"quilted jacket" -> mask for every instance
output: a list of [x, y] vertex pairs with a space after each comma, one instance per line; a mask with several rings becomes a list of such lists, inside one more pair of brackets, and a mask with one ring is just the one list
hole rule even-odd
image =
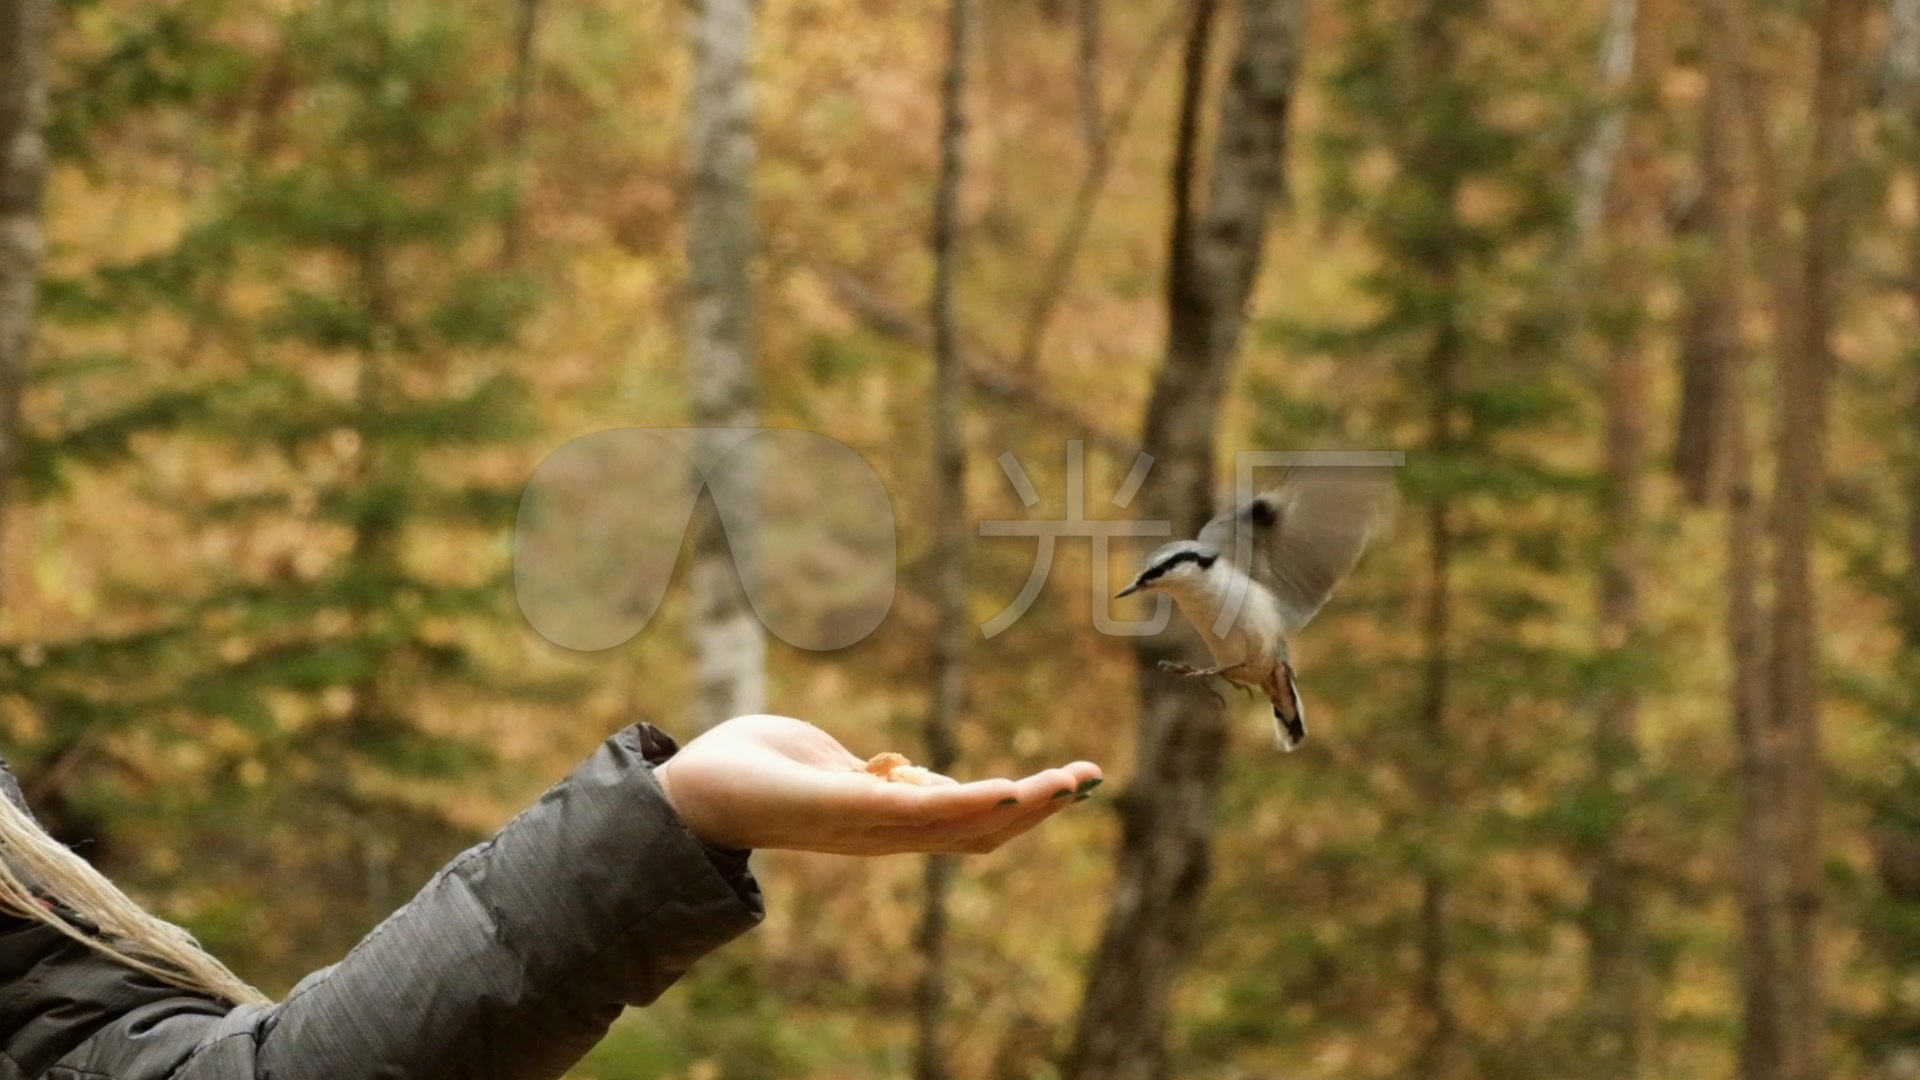
[[[0, 1080], [527, 1080], [560, 1076], [598, 1041], [625, 1006], [649, 1004], [701, 957], [754, 926], [765, 914], [758, 886], [747, 869], [747, 853], [710, 849], [691, 834], [666, 802], [651, 770], [678, 750], [671, 738], [639, 723], [619, 732], [495, 836], [461, 854], [337, 963], [305, 977], [277, 1004], [233, 1006], [169, 986], [29, 920], [0, 915]], [[22, 801], [11, 774], [0, 770], [0, 795]]]

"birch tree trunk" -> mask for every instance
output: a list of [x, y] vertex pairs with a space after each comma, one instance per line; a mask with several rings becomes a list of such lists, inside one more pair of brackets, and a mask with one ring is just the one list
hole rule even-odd
[[[1215, 434], [1222, 397], [1230, 381], [1272, 211], [1282, 196], [1287, 127], [1299, 54], [1301, 12], [1297, 0], [1244, 0], [1238, 45], [1221, 103], [1207, 203], [1196, 208], [1194, 194], [1199, 127], [1216, 2], [1198, 0], [1188, 38], [1172, 184], [1173, 207], [1167, 284], [1168, 326], [1166, 357], [1151, 395], [1143, 442], [1156, 463], [1142, 500], [1144, 518], [1169, 521], [1175, 535], [1194, 535], [1214, 511]], [[1161, 659], [1205, 663], [1199, 641], [1182, 619], [1173, 619], [1166, 634], [1141, 640], [1137, 653], [1140, 689], [1139, 774], [1118, 801], [1123, 836], [1113, 900], [1092, 968], [1065, 1071], [1075, 1080], [1150, 1080], [1170, 1075], [1165, 1046], [1171, 990], [1192, 945], [1194, 919], [1210, 874], [1210, 820], [1227, 739], [1223, 713], [1203, 684], [1159, 671]]]
[[1609, 103], [1577, 158], [1574, 218], [1576, 242], [1583, 243], [1600, 227], [1626, 130], [1628, 112], [1618, 99], [1626, 94], [1633, 80], [1640, 0], [1611, 0], [1601, 51], [1601, 92]]
[[12, 491], [20, 450], [20, 401], [34, 337], [38, 279], [44, 245], [42, 206], [49, 157], [43, 133], [47, 109], [47, 67], [52, 35], [53, 6], [50, 0], [0, 0], [0, 537], [4, 537], [12, 506]]
[[1824, 484], [1824, 454], [1840, 269], [1845, 258], [1847, 216], [1841, 186], [1848, 165], [1863, 16], [1861, 0], [1827, 0], [1821, 9], [1818, 60], [1813, 107], [1814, 134], [1803, 208], [1805, 219], [1799, 307], [1784, 347], [1779, 350], [1776, 479], [1773, 498], [1774, 590], [1771, 683], [1777, 726], [1782, 737], [1787, 889], [1783, 1015], [1788, 1019], [1788, 1080], [1819, 1080], [1826, 1075], [1825, 1016], [1819, 925], [1823, 897], [1821, 825], [1823, 790], [1816, 593], [1811, 572], [1813, 525]]
[[[968, 614], [967, 523], [964, 412], [968, 381], [958, 333], [955, 290], [960, 258], [958, 208], [965, 163], [967, 70], [971, 52], [972, 19], [969, 0], [951, 0], [948, 19], [949, 57], [942, 92], [943, 113], [932, 234], [934, 278], [929, 306], [935, 368], [933, 414], [936, 478], [938, 631], [935, 651], [934, 694], [926, 728], [927, 764], [936, 773], [951, 774], [956, 756], [956, 728], [964, 706], [965, 684], [964, 652], [972, 627]], [[918, 1038], [915, 1066], [916, 1080], [943, 1080], [952, 1074], [945, 1051], [947, 897], [957, 864], [953, 856], [933, 855], [926, 862], [924, 908], [916, 937], [923, 965], [916, 991]]]
[[1888, 38], [1882, 73], [1882, 93], [1894, 109], [1907, 119], [1908, 135], [1912, 134], [1916, 106], [1915, 95], [1920, 86], [1920, 0], [1890, 0], [1888, 18]]
[[751, 268], [756, 246], [750, 184], [755, 155], [749, 63], [753, 15], [752, 0], [698, 0], [693, 31], [695, 69], [690, 121], [693, 182], [688, 216], [689, 330], [694, 424], [702, 429], [699, 457], [705, 462], [727, 459], [729, 496], [734, 498], [724, 531], [708, 495], [702, 495], [695, 523], [693, 587], [699, 680], [696, 726], [702, 730], [734, 716], [765, 711], [765, 634], [740, 585], [754, 559], [757, 536], [757, 469], [751, 444], [729, 448], [734, 440], [709, 429], [751, 427], [758, 423]]

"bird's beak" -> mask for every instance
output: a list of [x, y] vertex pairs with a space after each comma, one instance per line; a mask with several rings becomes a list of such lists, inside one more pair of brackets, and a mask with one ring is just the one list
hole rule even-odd
[[1115, 595], [1115, 599], [1123, 598], [1137, 592], [1141, 587], [1139, 583], [1135, 582], [1119, 592]]

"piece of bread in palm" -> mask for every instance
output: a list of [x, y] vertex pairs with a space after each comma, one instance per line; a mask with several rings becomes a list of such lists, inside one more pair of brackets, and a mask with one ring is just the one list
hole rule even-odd
[[930, 786], [938, 779], [938, 775], [922, 767], [912, 765], [908, 758], [896, 752], [883, 752], [874, 756], [862, 767], [862, 771], [890, 782], [905, 783], [920, 786]]

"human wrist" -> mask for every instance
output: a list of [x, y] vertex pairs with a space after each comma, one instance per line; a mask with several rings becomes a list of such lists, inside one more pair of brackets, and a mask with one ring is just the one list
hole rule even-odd
[[722, 836], [698, 805], [698, 800], [687, 792], [685, 783], [676, 784], [670, 759], [654, 766], [653, 773], [662, 796], [669, 809], [695, 838], [714, 852], [730, 856], [743, 856], [751, 850], [750, 845], [734, 843], [731, 837]]
[[668, 810], [689, 833], [714, 852], [729, 855], [745, 855], [746, 849], [715, 842], [696, 807], [690, 806], [685, 784], [676, 784], [669, 766], [680, 757], [682, 749], [677, 740], [651, 723], [637, 722], [633, 729], [657, 789]]
[[676, 794], [671, 773], [671, 759], [652, 765], [652, 773], [662, 797], [668, 808], [684, 825], [688, 822], [680, 803], [680, 797]]

